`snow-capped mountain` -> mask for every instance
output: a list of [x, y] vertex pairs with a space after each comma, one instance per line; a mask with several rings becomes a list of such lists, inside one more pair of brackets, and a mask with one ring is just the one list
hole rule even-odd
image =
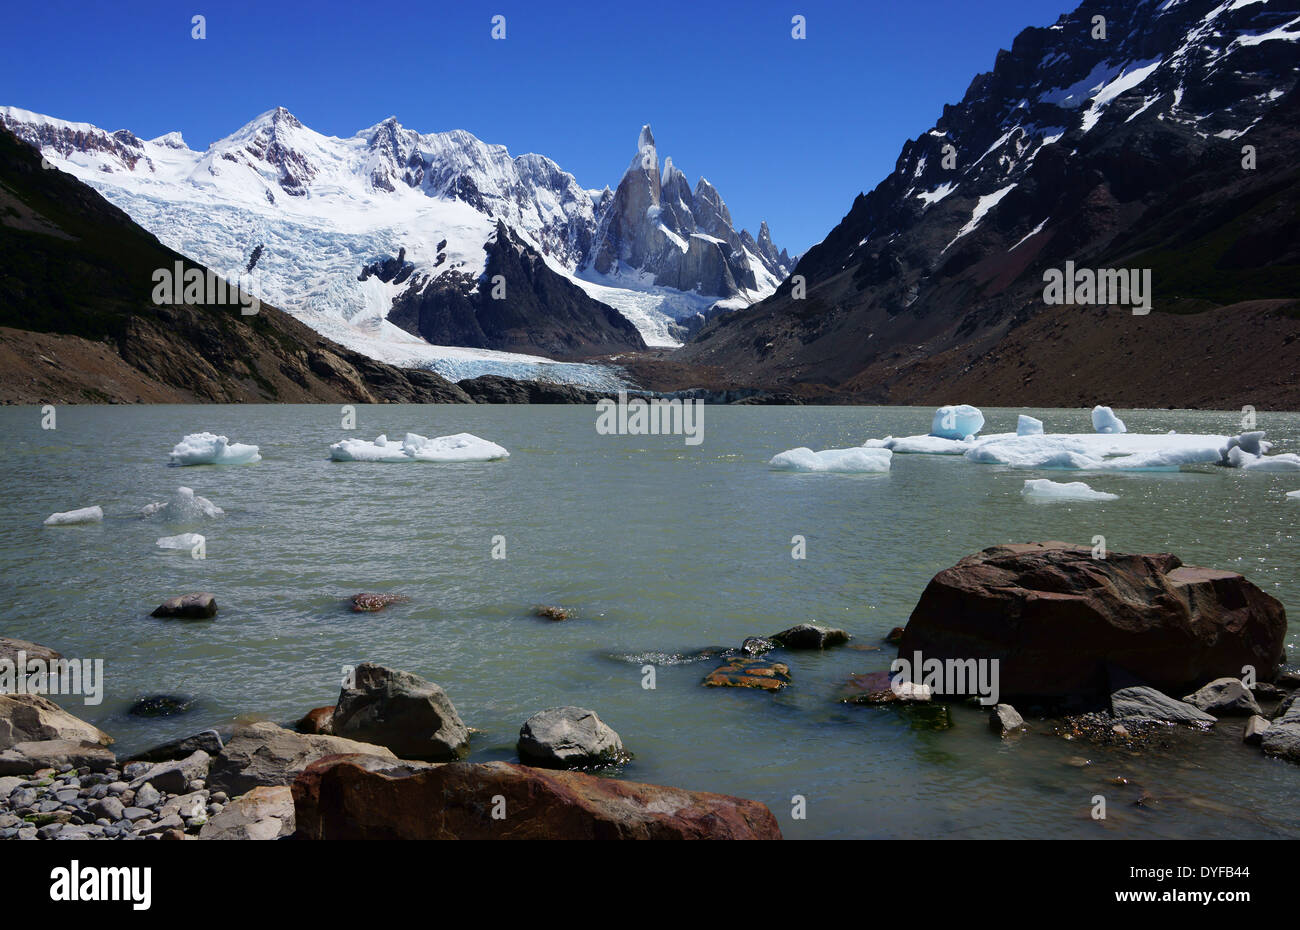
[[[344, 345], [397, 365], [433, 368], [454, 379], [486, 373], [521, 375], [492, 353], [521, 353], [568, 361], [655, 345], [677, 345], [685, 330], [677, 321], [699, 319], [717, 304], [742, 307], [772, 292], [785, 269], [764, 225], [758, 241], [733, 229], [721, 198], [703, 180], [682, 202], [712, 207], [706, 218], [662, 224], [674, 234], [707, 230], [715, 238], [695, 265], [709, 273], [694, 276], [673, 265], [662, 249], [610, 262], [595, 255], [620, 208], [618, 193], [600, 202], [554, 162], [536, 153], [517, 156], [462, 131], [422, 134], [403, 127], [393, 117], [343, 140], [314, 132], [282, 107], [267, 112], [202, 152], [191, 150], [177, 132], [149, 140], [7, 107], [0, 109], [0, 123], [41, 150], [48, 163], [89, 183], [165, 244], [231, 277], [243, 276], [256, 294]], [[548, 368], [565, 379], [602, 387], [601, 375], [580, 364]], [[506, 278], [505, 300], [492, 300], [490, 280], [499, 272]]]
[[[772, 299], [709, 324], [681, 354], [681, 360], [713, 364], [747, 382], [772, 386], [802, 382], [905, 403], [964, 371], [992, 377], [983, 365], [1008, 333], [1045, 315], [1043, 272], [1072, 262], [1079, 267], [1152, 269], [1156, 311], [1210, 309], [1249, 299], [1298, 297], [1294, 137], [1300, 57], [1300, 10], [1281, 0], [1089, 0], [1048, 28], [1027, 28], [996, 59], [993, 71], [975, 76], [960, 104], [947, 106], [933, 128], [903, 146], [894, 171], [869, 193], [859, 195], [843, 221], [804, 255]], [[1137, 337], [1130, 332], [1114, 344], [1120, 374]], [[1022, 360], [1015, 380], [1032, 379], [1033, 358]], [[1163, 339], [1149, 347], [1153, 359], [1168, 351], [1173, 341]], [[1059, 325], [1070, 325], [1080, 314], [1047, 313]], [[930, 361], [947, 352], [945, 373]]]

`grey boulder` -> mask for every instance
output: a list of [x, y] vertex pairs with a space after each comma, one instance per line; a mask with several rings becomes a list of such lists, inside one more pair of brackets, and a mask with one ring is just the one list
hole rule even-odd
[[521, 728], [517, 749], [521, 761], [527, 764], [549, 768], [573, 768], [620, 763], [628, 758], [619, 735], [601, 720], [593, 711], [572, 706], [544, 710], [530, 717]]
[[1253, 694], [1239, 679], [1228, 677], [1223, 677], [1210, 682], [1194, 693], [1183, 698], [1185, 702], [1217, 717], [1230, 716], [1247, 716], [1262, 715], [1262, 711]]
[[1116, 717], [1163, 721], [1201, 726], [1213, 725], [1216, 721], [1215, 717], [1191, 705], [1170, 697], [1151, 687], [1137, 686], [1118, 690], [1111, 695], [1112, 711]]
[[469, 733], [448, 696], [442, 688], [415, 675], [367, 662], [356, 667], [353, 687], [342, 689], [332, 719], [331, 728], [334, 735], [388, 748], [399, 757], [424, 760], [455, 760], [468, 754]]

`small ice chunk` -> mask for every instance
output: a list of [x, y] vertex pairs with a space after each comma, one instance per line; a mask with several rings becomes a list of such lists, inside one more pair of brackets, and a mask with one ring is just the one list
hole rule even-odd
[[1021, 494], [1025, 497], [1040, 500], [1065, 501], [1106, 501], [1119, 499], [1117, 494], [1094, 490], [1084, 482], [1057, 483], [1048, 479], [1031, 479], [1025, 481]]
[[1249, 431], [1229, 438], [1226, 444], [1221, 451], [1222, 456], [1221, 463], [1234, 467], [1241, 467], [1233, 464], [1231, 457], [1232, 450], [1237, 449], [1249, 456], [1254, 457], [1263, 456], [1272, 449], [1272, 443], [1263, 440], [1266, 431]]
[[159, 548], [170, 549], [192, 549], [196, 546], [203, 545], [206, 541], [204, 535], [192, 533], [186, 533], [173, 536], [159, 538], [155, 543]]
[[103, 512], [100, 506], [93, 506], [70, 511], [53, 513], [44, 520], [44, 525], [51, 526], [85, 524], [103, 522]]
[[1291, 500], [1296, 500], [1300, 501], [1300, 489], [1295, 491], [1291, 491], [1286, 493], [1286, 497]]
[[1042, 421], [1033, 417], [1025, 415], [1019, 415], [1017, 425], [1017, 435], [1021, 436], [1034, 435], [1044, 435], [1044, 427]]
[[1300, 455], [1289, 453], [1274, 455], [1252, 455], [1239, 447], [1230, 447], [1227, 451], [1228, 464], [1232, 467], [1246, 470], [1264, 472], [1287, 472], [1300, 471]]
[[330, 458], [335, 461], [380, 462], [388, 463], [407, 462], [435, 462], [444, 463], [492, 461], [507, 458], [510, 453], [501, 446], [468, 433], [429, 438], [408, 432], [401, 442], [391, 441], [384, 435], [380, 435], [372, 442], [356, 439], [346, 439], [330, 446]]
[[892, 453], [889, 449], [862, 447], [814, 451], [806, 447], [800, 447], [779, 453], [770, 460], [769, 464], [772, 469], [803, 472], [838, 473], [881, 473], [889, 471]]
[[204, 497], [196, 495], [191, 488], [182, 486], [177, 488], [170, 500], [148, 504], [141, 511], [143, 516], [148, 517], [160, 513], [173, 522], [189, 522], [204, 518], [210, 518], [222, 515], [224, 510]]
[[933, 417], [931, 435], [948, 439], [961, 440], [978, 435], [985, 422], [982, 412], [970, 404], [944, 406], [937, 409]]
[[1114, 434], [1127, 432], [1124, 422], [1115, 415], [1110, 407], [1097, 405], [1092, 409], [1092, 421], [1095, 433]]
[[215, 464], [251, 464], [261, 460], [257, 446], [230, 442], [226, 436], [220, 436], [207, 432], [187, 434], [174, 448], [170, 455], [170, 464], [180, 466]]

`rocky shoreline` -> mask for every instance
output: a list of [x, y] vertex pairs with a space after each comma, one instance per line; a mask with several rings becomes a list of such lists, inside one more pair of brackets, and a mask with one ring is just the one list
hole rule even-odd
[[[119, 761], [109, 748], [113, 738], [37, 694], [0, 694], [0, 839], [575, 838], [782, 838], [779, 824], [765, 804], [740, 798], [601, 777], [635, 757], [622, 738], [590, 708], [545, 708], [522, 722], [516, 749], [520, 762], [465, 763], [473, 734], [442, 687], [410, 673], [367, 662], [353, 670], [334, 704], [312, 710], [290, 729], [266, 721], [201, 732]], [[834, 700], [906, 713], [920, 727], [944, 731], [953, 725], [950, 703], [983, 707], [994, 738], [1012, 741], [1028, 733], [1138, 751], [1164, 752], [1170, 734], [1241, 724], [1241, 740], [1273, 758], [1300, 764], [1300, 669], [1284, 664], [1285, 609], [1240, 574], [1184, 565], [1172, 554], [1096, 556], [1089, 550], [1055, 542], [995, 546], [968, 557], [933, 577], [904, 628], [895, 628], [880, 646], [851, 643], [849, 632], [810, 623], [744, 641], [739, 648], [713, 647], [688, 654], [612, 657], [657, 664], [717, 663], [700, 684], [775, 693], [798, 685], [798, 653], [838, 648], [861, 651], [868, 665], [881, 665], [899, 647], [890, 668], [853, 673]], [[216, 601], [206, 592], [166, 603], [161, 616], [212, 617]], [[0, 659], [29, 654], [48, 662], [59, 654], [37, 644], [0, 639]], [[366, 593], [352, 607], [380, 611], [400, 597]], [[536, 608], [535, 613], [559, 623], [575, 615], [565, 607]], [[997, 676], [990, 681], [972, 671], [990, 665]]]

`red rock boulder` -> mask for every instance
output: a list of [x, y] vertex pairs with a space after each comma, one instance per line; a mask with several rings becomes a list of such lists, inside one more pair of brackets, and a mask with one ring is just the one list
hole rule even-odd
[[780, 829], [771, 811], [762, 803], [721, 795], [597, 777], [579, 772], [547, 770], [501, 762], [429, 764], [394, 763], [343, 754], [318, 760], [299, 775], [292, 786], [298, 839], [781, 839]]
[[1270, 681], [1283, 656], [1286, 619], [1284, 606], [1238, 573], [1182, 564], [1173, 554], [1129, 555], [1111, 552], [1104, 558], [1093, 558], [1091, 550], [1058, 542], [999, 545], [964, 558], [932, 579], [912, 613], [899, 644], [899, 656], [911, 659], [918, 651], [924, 659], [998, 659], [1001, 696], [1071, 697], [1103, 694], [1139, 681], [1171, 694], [1183, 694], [1219, 677], [1241, 677], [1243, 666], [1254, 666], [1259, 680]]

